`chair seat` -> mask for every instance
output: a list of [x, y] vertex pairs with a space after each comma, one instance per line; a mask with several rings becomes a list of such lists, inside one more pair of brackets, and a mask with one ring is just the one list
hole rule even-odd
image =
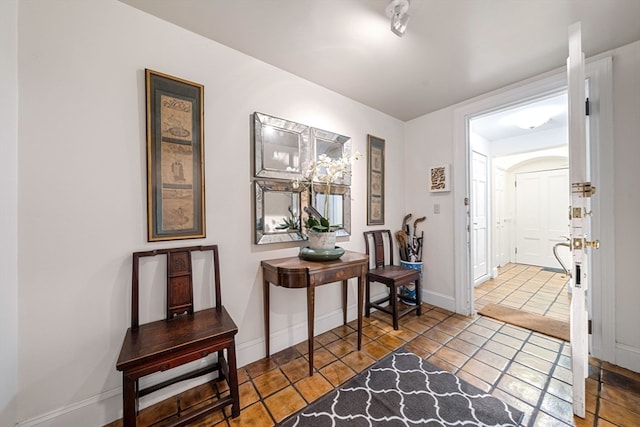
[[[116, 366], [118, 370], [129, 371], [138, 367], [143, 367], [150, 371], [165, 370], [186, 363], [187, 359], [196, 360], [221, 349], [226, 348], [227, 344], [224, 336], [231, 339], [237, 334], [238, 328], [224, 307], [217, 308], [210, 308], [199, 311], [170, 320], [160, 320], [141, 325], [136, 329], [128, 328]], [[167, 365], [165, 358], [169, 356], [174, 359], [183, 352], [181, 363], [171, 366]], [[153, 366], [153, 359], [166, 366]]]
[[371, 281], [386, 283], [394, 283], [398, 286], [404, 286], [414, 281], [419, 278], [420, 273], [419, 271], [400, 266], [392, 265], [388, 265], [386, 266], [368, 270], [368, 276]]

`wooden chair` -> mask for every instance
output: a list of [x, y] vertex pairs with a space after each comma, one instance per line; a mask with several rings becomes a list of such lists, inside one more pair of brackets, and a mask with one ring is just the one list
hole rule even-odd
[[[232, 404], [232, 416], [237, 417], [240, 412], [235, 346], [235, 338], [238, 328], [222, 304], [221, 299], [218, 251], [217, 245], [209, 245], [147, 251], [133, 253], [131, 327], [127, 330], [116, 366], [123, 376], [123, 423], [125, 427], [136, 426], [138, 398], [181, 381], [216, 372], [218, 381], [227, 380], [229, 393], [210, 403], [185, 414], [181, 413], [170, 425], [184, 425]], [[139, 258], [166, 255], [167, 267], [166, 319], [139, 325]], [[195, 251], [211, 251], [213, 280], [215, 284], [215, 307], [194, 311], [192, 267], [191, 254]], [[139, 379], [152, 373], [168, 370], [205, 357], [216, 352], [218, 357], [215, 362], [140, 390]]]
[[[366, 252], [373, 261], [375, 268], [370, 267], [366, 277], [365, 300], [365, 314], [368, 318], [372, 307], [391, 315], [394, 329], [398, 330], [398, 319], [409, 313], [415, 311], [417, 315], [421, 315], [421, 288], [420, 271], [401, 266], [393, 265], [393, 242], [390, 230], [374, 230], [363, 232], [366, 244]], [[389, 289], [389, 295], [375, 301], [371, 301], [371, 285], [374, 282], [384, 283]], [[415, 282], [415, 298], [401, 297], [416, 305], [402, 305], [402, 310], [399, 301], [399, 289], [410, 284]], [[380, 305], [388, 300], [389, 304], [385, 306]]]

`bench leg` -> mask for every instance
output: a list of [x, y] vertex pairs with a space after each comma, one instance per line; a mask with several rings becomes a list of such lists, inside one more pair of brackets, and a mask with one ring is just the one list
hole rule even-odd
[[228, 376], [229, 376], [228, 380], [230, 391], [231, 396], [233, 401], [232, 408], [232, 417], [235, 418], [240, 415], [240, 403], [238, 383], [237, 370], [236, 356], [235, 351], [235, 339], [232, 344], [227, 350], [227, 359], [229, 371]]
[[390, 302], [392, 307], [392, 314], [393, 326], [394, 330], [399, 330], [398, 313], [398, 287], [391, 285], [393, 286], [389, 286], [390, 295], [392, 297]]
[[124, 372], [123, 373], [123, 427], [136, 427], [137, 398], [136, 387], [137, 381], [133, 379]]
[[422, 286], [421, 281], [420, 279], [416, 279], [415, 283], [416, 297], [416, 303], [418, 307], [416, 311], [416, 313], [419, 317], [421, 314], [422, 292]]

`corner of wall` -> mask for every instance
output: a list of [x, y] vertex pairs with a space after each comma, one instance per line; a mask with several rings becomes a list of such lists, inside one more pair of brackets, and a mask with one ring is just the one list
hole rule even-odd
[[0, 425], [6, 426], [15, 425], [17, 418], [17, 404], [16, 400], [18, 360], [17, 355], [17, 307], [18, 303], [17, 252], [17, 178], [18, 126], [17, 106], [18, 102], [17, 49], [18, 0], [10, 0], [0, 3], [0, 26], [2, 33], [0, 40], [0, 55], [4, 59], [0, 64], [0, 92], [3, 96], [0, 100], [0, 184], [0, 201], [0, 236], [0, 268], [3, 277], [0, 289], [0, 334], [2, 341], [0, 348], [0, 376], [2, 383], [0, 390]]

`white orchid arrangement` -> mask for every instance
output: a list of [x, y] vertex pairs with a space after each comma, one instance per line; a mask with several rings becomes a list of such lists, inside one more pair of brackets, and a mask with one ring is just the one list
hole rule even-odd
[[[310, 209], [306, 211], [310, 215], [305, 221], [305, 227], [316, 232], [324, 232], [333, 231], [341, 226], [339, 225], [330, 225], [328, 218], [329, 216], [329, 196], [331, 193], [331, 186], [338, 180], [351, 173], [351, 166], [353, 161], [357, 160], [362, 156], [358, 151], [352, 154], [346, 155], [339, 158], [332, 158], [325, 154], [318, 155], [317, 160], [309, 162], [303, 175], [304, 181], [302, 184], [310, 188], [313, 201], [314, 191], [313, 182], [321, 182], [326, 187], [324, 202], [324, 214], [320, 215], [316, 209]], [[297, 179], [293, 187], [299, 186], [301, 182]]]

